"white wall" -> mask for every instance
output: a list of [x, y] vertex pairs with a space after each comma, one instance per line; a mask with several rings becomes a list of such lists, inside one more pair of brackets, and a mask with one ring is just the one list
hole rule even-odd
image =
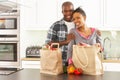
[[27, 47], [29, 46], [33, 46], [38, 45], [36, 46], [41, 46], [45, 43], [46, 37], [46, 35], [47, 31], [41, 30], [21, 30], [20, 33], [20, 55], [21, 57], [25, 57], [25, 52]]

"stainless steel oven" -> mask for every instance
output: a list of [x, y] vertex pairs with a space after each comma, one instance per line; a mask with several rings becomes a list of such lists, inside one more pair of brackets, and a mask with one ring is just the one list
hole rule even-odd
[[19, 46], [19, 41], [0, 41], [0, 67], [7, 67], [12, 68], [16, 68], [20, 67], [20, 61], [18, 60], [20, 60], [19, 56], [20, 58], [19, 49], [20, 51]]
[[4, 1], [0, 3], [0, 68], [3, 67], [16, 67], [16, 68], [20, 67], [20, 53], [19, 49], [20, 51], [19, 47], [20, 49], [19, 45], [20, 39], [19, 41], [20, 28], [19, 30], [20, 26], [19, 28], [20, 24], [20, 14], [19, 9], [16, 3], [12, 4], [14, 5], [12, 6], [6, 3], [10, 2], [5, 0]]
[[20, 53], [19, 49], [20, 51], [19, 43], [20, 39], [19, 41], [19, 16], [17, 15], [0, 15], [0, 68], [2, 67], [15, 68], [19, 68], [20, 66], [20, 57], [19, 59], [20, 55]]
[[9, 61], [16, 62], [18, 57], [17, 54], [18, 56], [18, 50], [17, 52], [18, 48], [17, 50], [18, 43], [16, 42], [0, 42], [0, 61]]

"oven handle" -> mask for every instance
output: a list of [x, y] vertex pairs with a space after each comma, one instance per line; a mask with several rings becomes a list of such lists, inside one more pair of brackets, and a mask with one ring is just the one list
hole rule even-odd
[[0, 41], [0, 43], [19, 43], [19, 41]]

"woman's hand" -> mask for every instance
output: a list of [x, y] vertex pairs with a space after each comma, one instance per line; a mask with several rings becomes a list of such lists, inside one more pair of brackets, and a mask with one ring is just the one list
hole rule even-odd
[[100, 47], [100, 52], [104, 51], [103, 50], [102, 45], [101, 47], [100, 43], [96, 43], [95, 45], [99, 47]]

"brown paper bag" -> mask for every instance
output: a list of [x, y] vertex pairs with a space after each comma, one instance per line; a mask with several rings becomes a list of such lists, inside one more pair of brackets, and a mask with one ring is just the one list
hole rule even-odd
[[95, 45], [87, 47], [82, 46], [78, 45], [73, 45], [73, 50], [72, 59], [74, 64], [76, 68], [81, 68], [83, 70], [83, 74], [94, 75], [99, 75], [103, 74], [103, 68], [102, 61], [102, 57], [100, 56], [103, 56], [99, 53], [100, 47], [99, 47]]
[[41, 66], [40, 73], [42, 73], [56, 75], [63, 73], [62, 59], [62, 55], [60, 47], [59, 49], [59, 44], [58, 43], [54, 43], [50, 46], [57, 45], [58, 45], [58, 46], [55, 50], [47, 49], [48, 50], [41, 49], [40, 52], [41, 56], [40, 63], [41, 61]]

